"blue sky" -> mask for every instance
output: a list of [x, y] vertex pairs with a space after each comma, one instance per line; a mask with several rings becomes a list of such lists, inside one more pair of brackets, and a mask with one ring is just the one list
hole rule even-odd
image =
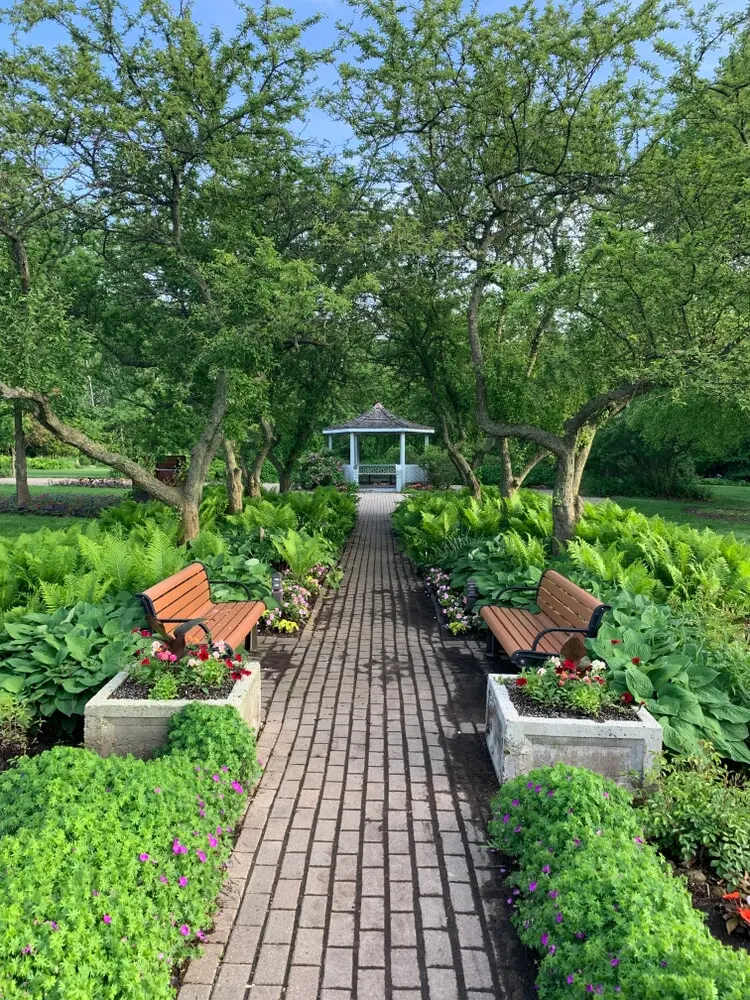
[[[352, 8], [340, 0], [278, 0], [279, 5], [293, 10], [300, 20], [318, 13], [323, 15], [321, 22], [310, 29], [306, 37], [308, 48], [323, 48], [332, 44], [336, 36], [336, 21], [341, 20], [350, 20], [353, 16]], [[240, 17], [233, 0], [194, 0], [193, 8], [195, 20], [207, 28], [217, 26], [228, 33], [234, 28]], [[305, 137], [330, 144], [335, 148], [341, 148], [348, 138], [348, 130], [340, 123], [333, 121], [321, 111], [312, 109], [303, 131]], [[719, 10], [725, 13], [741, 12], [748, 9], [749, 0], [719, 0]], [[500, 11], [512, 6], [512, 0], [480, 0], [480, 10], [487, 12]], [[34, 41], [38, 44], [53, 44], [59, 36], [50, 26], [34, 32]], [[319, 77], [319, 84], [329, 84], [335, 80], [335, 68], [323, 67]], [[8, 43], [8, 33], [6, 27], [0, 23], [0, 49]], [[13, 0], [0, 0], [0, 10], [7, 9]], [[131, 0], [134, 8], [138, 0]], [[702, 6], [699, 0], [695, 6]]]

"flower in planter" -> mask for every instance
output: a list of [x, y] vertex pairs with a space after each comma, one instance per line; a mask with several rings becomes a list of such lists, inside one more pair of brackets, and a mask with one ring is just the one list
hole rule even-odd
[[209, 638], [208, 642], [187, 645], [181, 659], [171, 652], [165, 642], [154, 641], [150, 655], [143, 657], [140, 653], [137, 664], [131, 669], [131, 679], [147, 687], [150, 698], [169, 700], [178, 697], [183, 690], [192, 697], [196, 687], [204, 696], [209, 697], [222, 689], [228, 680], [237, 681], [250, 674], [249, 663], [241, 652], [229, 656], [229, 648], [223, 641], [215, 644]]

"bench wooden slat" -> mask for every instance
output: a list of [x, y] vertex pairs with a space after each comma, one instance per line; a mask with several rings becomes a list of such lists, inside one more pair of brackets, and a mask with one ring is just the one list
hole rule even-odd
[[[196, 562], [138, 595], [150, 620], [162, 626], [169, 636], [173, 636], [179, 624], [175, 619], [189, 620], [195, 618], [202, 618], [213, 640], [225, 642], [232, 651], [247, 642], [266, 608], [262, 601], [234, 601], [215, 603], [211, 600], [210, 587], [204, 565]], [[205, 641], [205, 632], [197, 625], [185, 636], [188, 644]]]
[[[535, 602], [541, 611], [535, 613], [522, 609], [506, 608], [488, 605], [481, 609], [480, 614], [487, 624], [491, 634], [501, 645], [514, 663], [527, 659], [541, 659], [558, 654], [567, 639], [576, 634], [573, 629], [586, 629], [591, 636], [595, 636], [603, 613], [609, 607], [555, 571], [548, 570], [540, 581]], [[542, 631], [550, 628], [561, 629], [541, 637], [532, 652], [532, 647]]]

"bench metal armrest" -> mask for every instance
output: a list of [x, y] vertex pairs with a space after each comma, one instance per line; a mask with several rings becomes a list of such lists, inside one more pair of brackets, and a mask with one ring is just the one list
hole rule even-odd
[[209, 630], [205, 623], [204, 619], [200, 618], [196, 619], [173, 618], [167, 619], [162, 617], [159, 622], [172, 624], [177, 623], [181, 623], [174, 633], [175, 637], [181, 637], [189, 632], [195, 627], [200, 627], [207, 637], [210, 635]]
[[585, 635], [589, 634], [589, 628], [580, 628], [556, 627], [542, 630], [535, 638], [531, 648], [532, 652], [536, 651], [538, 644], [543, 637], [548, 634], [557, 632], [572, 633], [579, 633]]
[[208, 580], [209, 585], [220, 584], [237, 586], [244, 589], [249, 601], [253, 600], [248, 585], [240, 581], [234, 580], [215, 579], [213, 580]]

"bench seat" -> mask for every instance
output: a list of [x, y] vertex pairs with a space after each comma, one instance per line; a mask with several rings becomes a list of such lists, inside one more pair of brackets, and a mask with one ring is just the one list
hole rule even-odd
[[479, 613], [489, 628], [489, 651], [494, 652], [496, 645], [500, 645], [513, 662], [520, 665], [526, 662], [544, 660], [554, 655], [560, 655], [563, 646], [572, 636], [596, 637], [603, 615], [610, 607], [554, 570], [548, 570], [542, 576], [537, 588], [510, 587], [499, 596], [512, 591], [528, 593], [529, 597], [539, 608], [539, 612], [489, 605], [482, 607]]
[[215, 602], [211, 600], [210, 583], [225, 583], [244, 588], [250, 599], [249, 587], [238, 581], [209, 581], [204, 565], [195, 561], [182, 570], [137, 596], [143, 606], [149, 626], [156, 632], [163, 630], [173, 639], [178, 637], [188, 643], [199, 643], [205, 640], [208, 632], [214, 642], [225, 642], [233, 653], [242, 645], [248, 650], [255, 649], [255, 628], [267, 606], [258, 600]]

